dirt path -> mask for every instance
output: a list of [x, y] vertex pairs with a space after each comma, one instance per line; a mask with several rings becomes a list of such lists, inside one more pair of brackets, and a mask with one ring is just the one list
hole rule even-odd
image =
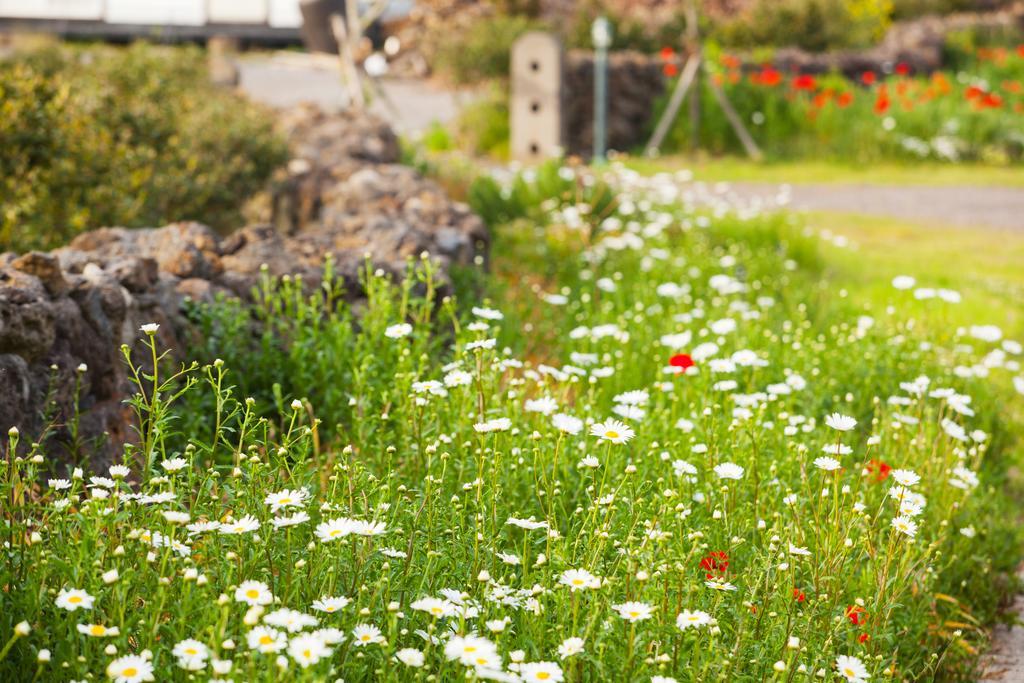
[[[983, 673], [980, 680], [984, 682], [1017, 683], [1024, 683], [1024, 625], [1017, 624], [1011, 627], [999, 626], [993, 630], [993, 638], [992, 647], [983, 660]], [[1024, 619], [1024, 595], [1017, 595], [1011, 610]], [[1024, 579], [1024, 567], [1020, 573]]]
[[729, 191], [748, 201], [774, 202], [780, 200], [792, 209], [811, 211], [830, 211], [882, 215], [912, 221], [1018, 230], [1024, 231], [1024, 188], [902, 186], [822, 184], [812, 185], [779, 185], [755, 183], [729, 183]]

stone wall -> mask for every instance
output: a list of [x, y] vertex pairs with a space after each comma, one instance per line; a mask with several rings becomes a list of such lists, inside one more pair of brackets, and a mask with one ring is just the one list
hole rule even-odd
[[[29, 439], [42, 429], [48, 387], [55, 387], [56, 423], [64, 426], [72, 414], [73, 390], [79, 366], [84, 363], [81, 426], [82, 438], [108, 437], [99, 459], [114, 458], [130, 435], [128, 410], [123, 401], [131, 393], [119, 347], [137, 344], [141, 324], [159, 322], [160, 345], [180, 350], [191, 330], [181, 314], [184, 298], [209, 302], [217, 293], [243, 298], [248, 297], [264, 264], [274, 275], [301, 274], [311, 288], [318, 285], [324, 256], [330, 253], [352, 299], [361, 297], [357, 273], [369, 253], [374, 265], [396, 274], [404, 272], [406, 259], [427, 251], [440, 263], [442, 274], [452, 264], [472, 264], [478, 255], [486, 255], [489, 239], [483, 222], [464, 205], [451, 201], [439, 187], [398, 162], [398, 142], [388, 127], [370, 116], [349, 114], [328, 115], [313, 108], [301, 108], [285, 114], [282, 125], [292, 142], [294, 158], [275, 180], [264, 204], [267, 223], [249, 225], [225, 237], [198, 223], [186, 222], [148, 229], [106, 228], [80, 235], [67, 246], [50, 253], [0, 254], [0, 434], [15, 425]], [[69, 437], [67, 427], [57, 426], [55, 445]]]
[[[609, 107], [607, 121], [608, 149], [626, 151], [646, 143], [646, 135], [653, 126], [654, 103], [664, 92], [666, 83], [660, 59], [632, 51], [616, 51], [609, 54], [608, 73]], [[594, 61], [592, 52], [573, 50], [567, 54], [564, 86], [567, 93], [565, 100], [566, 148], [569, 153], [589, 157], [592, 151], [594, 114], [593, 108]]]

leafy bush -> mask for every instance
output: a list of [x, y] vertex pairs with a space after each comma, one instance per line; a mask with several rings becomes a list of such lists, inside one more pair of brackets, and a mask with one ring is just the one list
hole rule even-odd
[[723, 21], [713, 29], [713, 38], [729, 47], [796, 46], [812, 51], [822, 51], [845, 47], [864, 47], [877, 41], [888, 27], [891, 15], [891, 4], [886, 0], [756, 0], [749, 9], [735, 18]]
[[485, 96], [475, 100], [463, 108], [454, 124], [455, 134], [462, 149], [473, 154], [491, 156], [498, 159], [507, 159], [509, 154], [510, 124], [510, 117], [508, 101], [508, 90], [506, 86], [492, 85]]
[[52, 48], [28, 53], [0, 63], [0, 235], [0, 250], [46, 249], [65, 242], [76, 233], [103, 226], [151, 226], [184, 219], [197, 219], [220, 229], [240, 223], [240, 207], [247, 197], [262, 187], [272, 170], [286, 159], [286, 145], [273, 131], [271, 119], [262, 109], [240, 97], [210, 85], [203, 51], [193, 47], [169, 48], [138, 44], [122, 49], [106, 47]]
[[452, 31], [446, 27], [429, 39], [434, 54], [433, 67], [456, 84], [471, 84], [486, 80], [507, 78], [510, 70], [510, 56], [512, 45], [522, 34], [543, 26], [529, 16], [498, 14], [474, 21], [465, 31]]

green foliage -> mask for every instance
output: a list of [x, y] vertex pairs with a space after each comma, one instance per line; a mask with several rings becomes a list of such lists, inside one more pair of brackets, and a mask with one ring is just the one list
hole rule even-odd
[[[120, 667], [154, 671], [156, 680], [186, 681], [208, 669], [244, 681], [399, 680], [432, 676], [441, 683], [547, 667], [535, 680], [597, 680], [766, 681], [776, 665], [834, 676], [838, 656], [854, 655], [871, 679], [970, 681], [1007, 576], [1017, 568], [1020, 531], [1010, 473], [1021, 464], [1011, 420], [1013, 349], [992, 335], [947, 324], [945, 303], [892, 288], [870, 302], [831, 280], [818, 238], [793, 216], [710, 213], [674, 201], [665, 178], [595, 177], [580, 169], [549, 166], [506, 180], [490, 198], [517, 222], [497, 231], [491, 295], [460, 314], [452, 300], [438, 302], [430, 263], [415, 263], [401, 285], [368, 268], [361, 278], [368, 301], [353, 308], [328, 262], [323, 286], [309, 289], [295, 278], [261, 280], [251, 310], [226, 300], [191, 311], [205, 336], [183, 355], [198, 362], [175, 367], [148, 336], [152, 369], [131, 368], [139, 443], [128, 448], [119, 468], [65, 475], [37, 440], [11, 432], [1, 459], [0, 680], [116, 677]], [[695, 370], [679, 374], [666, 367], [679, 352], [696, 356]], [[569, 638], [582, 638], [583, 651], [562, 656]], [[835, 411], [857, 420], [845, 426], [825, 417]], [[903, 471], [882, 478], [880, 460]]]
[[580, 219], [592, 227], [613, 209], [616, 201], [616, 194], [610, 186], [601, 181], [590, 184], [584, 184], [573, 168], [566, 166], [559, 160], [549, 160], [524, 173], [514, 175], [506, 185], [492, 176], [480, 175], [471, 185], [468, 192], [468, 200], [472, 208], [492, 228], [524, 218], [529, 218], [540, 223], [544, 222], [553, 205], [569, 201], [582, 203], [588, 207], [587, 214]]
[[537, 21], [527, 16], [516, 14], [498, 14], [482, 18], [474, 22], [464, 31], [453, 32], [446, 28], [439, 29], [438, 33], [429, 38], [434, 56], [433, 67], [456, 84], [470, 84], [486, 80], [507, 78], [509, 74], [510, 54], [513, 43], [524, 33], [542, 27]]
[[62, 244], [79, 232], [103, 226], [149, 227], [176, 220], [195, 219], [221, 229], [239, 225], [241, 206], [247, 197], [262, 187], [272, 170], [286, 159], [286, 144], [273, 132], [271, 118], [247, 100], [209, 84], [204, 53], [195, 47], [168, 48], [137, 44], [130, 47], [52, 48], [21, 55], [0, 64], [0, 237], [0, 250], [46, 249]]
[[[835, 74], [814, 78], [810, 90], [796, 90], [792, 77], [785, 73], [778, 85], [768, 86], [753, 82], [757, 72], [717, 68], [712, 77], [717, 78], [752, 135], [769, 159], [818, 158], [860, 164], [884, 160], [933, 160], [945, 162], [980, 162], [997, 165], [1018, 164], [1024, 154], [1024, 136], [1021, 126], [1024, 103], [1020, 84], [1024, 82], [1024, 57], [1008, 51], [1004, 61], [980, 60], [972, 47], [969, 71], [957, 74], [942, 71], [930, 76], [878, 76], [878, 82], [869, 87]], [[714, 105], [709, 85], [702, 83], [703, 108], [699, 147], [714, 154], [742, 153], [742, 147], [721, 110]], [[688, 116], [676, 119], [663, 150], [687, 150], [692, 135]], [[972, 85], [998, 97], [997, 106], [980, 106], [981, 97], [970, 98]], [[656, 106], [655, 122], [667, 103], [667, 95]], [[719, 54], [711, 49], [713, 63]]]
[[486, 94], [463, 107], [454, 125], [455, 133], [460, 147], [471, 154], [488, 156], [498, 159], [507, 159], [509, 153], [510, 121], [507, 86], [501, 85], [491, 85]]
[[[359, 429], [366, 411], [382, 411], [391, 399], [369, 387], [378, 387], [398, 367], [425, 362], [427, 357], [437, 358], [440, 338], [420, 337], [411, 356], [399, 356], [394, 346], [379, 347], [387, 325], [406, 320], [426, 329], [432, 326], [439, 307], [432, 263], [411, 264], [399, 286], [367, 270], [358, 286], [367, 296], [366, 311], [355, 329], [344, 282], [333, 273], [333, 264], [327, 261], [322, 285], [310, 292], [300, 278], [276, 279], [264, 274], [254, 294], [253, 305], [222, 299], [215, 304], [195, 304], [189, 314], [198, 327], [200, 343], [189, 351], [193, 358], [207, 365], [219, 360], [228, 368], [244, 367], [246, 372], [231, 376], [235, 395], [255, 399], [259, 418], [285, 410], [285, 397], [301, 397], [323, 423], [325, 439]], [[216, 407], [206, 403], [210, 396], [194, 391], [187, 397], [193, 402], [181, 413], [187, 425], [197, 419], [201, 424]], [[350, 401], [357, 396], [365, 397], [356, 405]]]
[[796, 46], [812, 51], [820, 51], [848, 47], [865, 47], [877, 41], [888, 27], [891, 16], [891, 4], [885, 0], [756, 0], [745, 13], [721, 22], [712, 32], [712, 37], [723, 44], [731, 47]]

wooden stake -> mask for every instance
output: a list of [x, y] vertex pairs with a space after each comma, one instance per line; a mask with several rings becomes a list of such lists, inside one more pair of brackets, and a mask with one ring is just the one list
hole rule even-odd
[[725, 114], [734, 131], [737, 135], [749, 156], [756, 161], [762, 160], [763, 156], [759, 148], [750, 135], [739, 116], [720, 87], [713, 78], [709, 78], [708, 83], [717, 102]]
[[668, 105], [659, 122], [651, 138], [645, 147], [644, 153], [648, 156], [653, 156], [658, 151], [678, 113], [681, 106], [694, 80], [700, 66], [700, 57], [692, 54], [685, 64], [684, 69], [677, 82]]

